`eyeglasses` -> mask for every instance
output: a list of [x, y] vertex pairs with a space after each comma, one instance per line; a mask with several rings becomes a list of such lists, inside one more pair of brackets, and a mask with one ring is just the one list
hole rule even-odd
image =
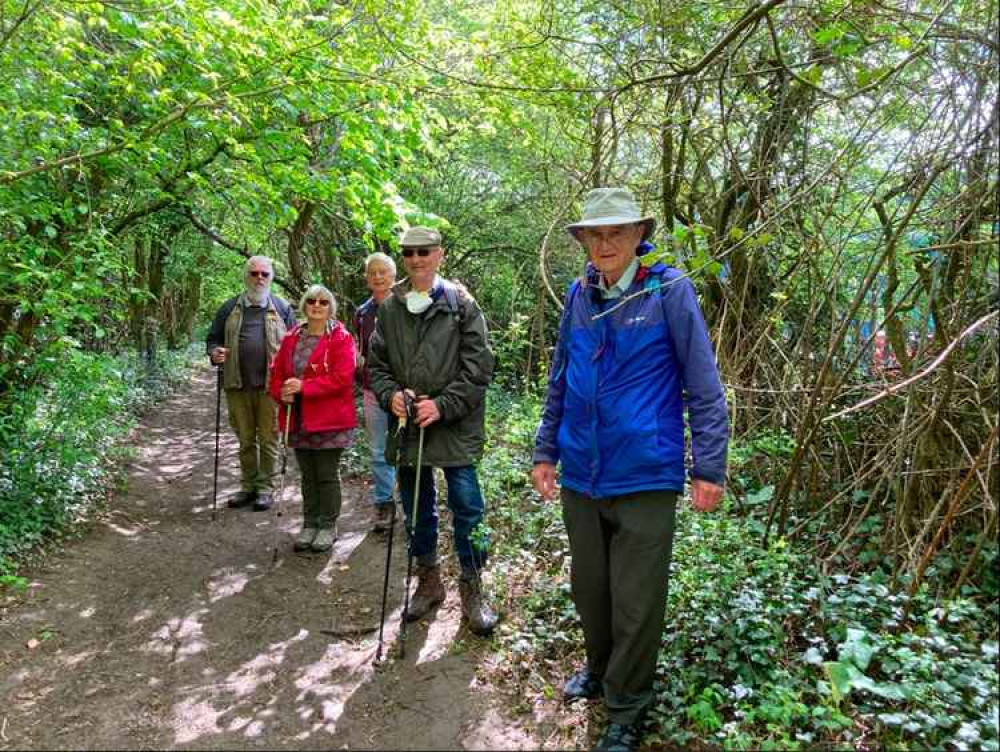
[[405, 247], [401, 252], [403, 257], [408, 258], [412, 257], [415, 254], [420, 257], [427, 257], [434, 251], [438, 249], [434, 248], [424, 247], [419, 248]]
[[272, 273], [265, 271], [250, 271], [248, 276], [255, 278], [261, 278], [266, 279], [270, 277]]
[[328, 307], [331, 302], [327, 299], [307, 298], [305, 302], [308, 305], [319, 305], [322, 307]]

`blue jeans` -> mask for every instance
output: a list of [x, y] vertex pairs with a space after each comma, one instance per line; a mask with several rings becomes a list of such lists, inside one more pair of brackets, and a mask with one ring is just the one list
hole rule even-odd
[[[455, 547], [463, 573], [471, 574], [483, 568], [487, 559], [487, 543], [485, 539], [473, 541], [473, 532], [483, 519], [485, 506], [479, 485], [475, 465], [442, 468], [448, 486], [448, 504], [453, 516]], [[421, 467], [418, 518], [415, 532], [410, 537], [412, 554], [423, 563], [436, 558], [438, 535], [438, 517], [436, 505], [436, 490], [433, 467]], [[400, 490], [408, 530], [412, 530], [412, 511], [416, 469], [412, 467], [400, 467], [398, 471]]]
[[381, 409], [373, 392], [365, 390], [363, 394], [363, 401], [365, 424], [365, 428], [371, 451], [372, 466], [375, 483], [374, 500], [374, 505], [388, 505], [392, 503], [392, 498], [395, 482], [395, 467], [386, 460], [385, 454], [389, 421], [389, 414]]

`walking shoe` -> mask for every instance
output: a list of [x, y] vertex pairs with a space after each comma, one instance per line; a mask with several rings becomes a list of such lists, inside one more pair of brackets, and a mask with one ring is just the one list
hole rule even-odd
[[387, 532], [394, 521], [393, 518], [393, 502], [386, 504], [380, 504], [375, 506], [375, 520], [373, 528], [374, 532]]
[[459, 581], [459, 590], [461, 602], [462, 617], [468, 620], [470, 630], [475, 634], [481, 636], [487, 636], [491, 634], [498, 620], [497, 616], [488, 605], [483, 595], [481, 581], [478, 576], [468, 577], [462, 576]]
[[603, 695], [603, 681], [586, 669], [583, 669], [568, 680], [564, 685], [563, 694], [564, 701], [569, 702], [580, 699], [597, 699]]
[[311, 527], [303, 527], [297, 536], [294, 542], [293, 549], [296, 551], [305, 551], [310, 549], [313, 542], [316, 537], [318, 532], [317, 528]]
[[606, 729], [595, 747], [595, 752], [637, 752], [641, 739], [640, 724], [621, 724], [611, 723]]
[[335, 527], [319, 529], [311, 545], [311, 550], [318, 553], [329, 551], [332, 547], [337, 538], [337, 533]]
[[259, 492], [253, 504], [253, 511], [268, 511], [273, 505], [273, 495], [269, 492]]
[[227, 504], [228, 508], [241, 508], [251, 503], [256, 499], [257, 495], [256, 491], [249, 491], [241, 490], [228, 499]]
[[407, 614], [407, 621], [415, 621], [421, 618], [435, 606], [444, 601], [446, 594], [441, 577], [439, 564], [430, 566], [420, 566], [417, 571], [418, 579], [418, 585], [409, 603]]

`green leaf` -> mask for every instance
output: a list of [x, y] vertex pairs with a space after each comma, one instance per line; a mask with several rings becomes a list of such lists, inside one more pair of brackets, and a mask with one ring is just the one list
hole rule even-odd
[[835, 704], [839, 706], [843, 699], [849, 695], [852, 687], [854, 678], [861, 673], [851, 664], [838, 661], [836, 662], [827, 662], [823, 664], [825, 674], [826, 674]]
[[866, 670], [875, 651], [869, 641], [869, 636], [866, 631], [854, 628], [848, 628], [846, 640], [838, 646], [838, 660], [842, 662], [849, 661], [862, 671]]
[[813, 38], [819, 45], [828, 44], [843, 37], [847, 30], [842, 24], [834, 24], [822, 27], [813, 33]]

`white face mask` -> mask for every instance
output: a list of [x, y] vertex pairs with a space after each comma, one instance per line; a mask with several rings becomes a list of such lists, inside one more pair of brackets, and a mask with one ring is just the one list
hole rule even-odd
[[426, 292], [409, 291], [405, 297], [407, 309], [410, 313], [417, 314], [422, 313], [428, 309], [432, 303], [432, 297]]

